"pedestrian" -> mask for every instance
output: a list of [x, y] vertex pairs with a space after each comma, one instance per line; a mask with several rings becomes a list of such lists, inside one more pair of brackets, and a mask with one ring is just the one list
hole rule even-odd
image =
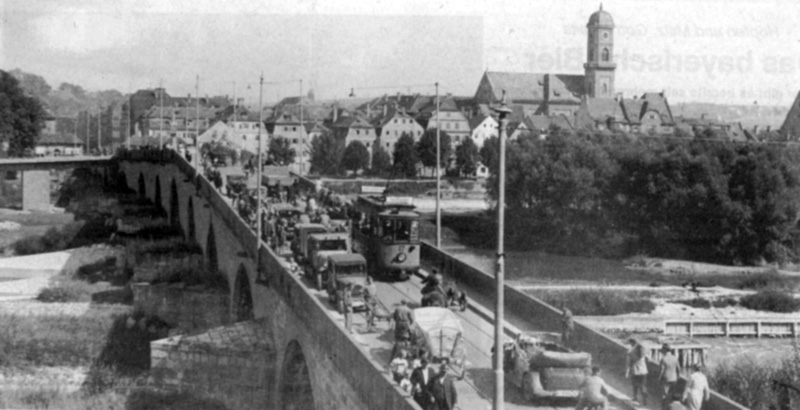
[[604, 381], [600, 376], [600, 368], [596, 366], [591, 368], [591, 375], [586, 377], [580, 387], [580, 394], [578, 403], [575, 410], [593, 409], [596, 410], [604, 410], [608, 408], [608, 389]]
[[430, 390], [431, 382], [435, 376], [434, 371], [428, 365], [428, 360], [422, 357], [420, 367], [413, 371], [410, 380], [412, 387], [412, 395], [415, 401], [424, 409], [431, 409], [435, 402]]
[[375, 312], [377, 304], [377, 289], [371, 277], [367, 276], [363, 294], [364, 296], [365, 307], [367, 310], [367, 331], [371, 331], [374, 325], [375, 319]]
[[637, 397], [641, 396], [641, 404], [647, 407], [647, 401], [648, 395], [646, 385], [646, 380], [648, 372], [645, 351], [644, 347], [634, 339], [632, 337], [628, 342], [631, 347], [627, 354], [626, 363], [626, 378], [631, 378], [633, 394], [633, 400], [636, 401]]
[[454, 385], [453, 377], [448, 375], [446, 364], [442, 363], [439, 368], [439, 371], [431, 384], [430, 389], [432, 395], [434, 399], [435, 405], [433, 408], [437, 410], [453, 410], [457, 401], [457, 392]]
[[407, 305], [407, 300], [402, 300], [400, 305], [395, 310], [393, 314], [393, 319], [395, 323], [395, 341], [408, 340], [410, 337], [410, 328], [413, 323], [413, 318], [411, 310]]
[[700, 410], [704, 401], [710, 400], [710, 390], [706, 376], [702, 372], [702, 366], [699, 364], [694, 364], [692, 367], [693, 372], [688, 379], [686, 388], [683, 394], [683, 402], [685, 403], [688, 410]]
[[400, 350], [398, 356], [393, 359], [389, 364], [392, 375], [395, 382], [399, 383], [407, 373], [409, 368], [409, 363], [407, 359], [407, 352], [404, 350]]
[[662, 356], [660, 363], [659, 381], [662, 387], [662, 401], [666, 403], [672, 397], [679, 377], [681, 372], [681, 367], [678, 359], [671, 348], [670, 345], [665, 343], [661, 347]]
[[572, 340], [572, 334], [574, 330], [574, 324], [573, 315], [570, 309], [564, 304], [562, 304], [562, 315], [561, 319], [562, 331], [562, 342], [565, 346], [569, 346]]
[[352, 283], [347, 283], [344, 289], [342, 297], [343, 309], [345, 320], [345, 327], [349, 333], [352, 333], [352, 295]]
[[401, 379], [399, 383], [400, 388], [401, 388], [407, 393], [411, 393], [412, 389], [412, 385], [410, 381], [410, 377], [412, 373], [412, 372], [409, 368], [404, 374]]

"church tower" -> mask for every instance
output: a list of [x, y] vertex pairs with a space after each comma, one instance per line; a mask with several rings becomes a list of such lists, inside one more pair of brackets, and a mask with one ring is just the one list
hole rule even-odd
[[614, 23], [611, 15], [603, 10], [601, 4], [600, 9], [591, 15], [587, 27], [588, 32], [587, 59], [584, 65], [585, 73], [585, 94], [590, 97], [601, 98], [612, 98], [614, 94], [614, 80], [616, 64], [614, 61], [613, 38]]

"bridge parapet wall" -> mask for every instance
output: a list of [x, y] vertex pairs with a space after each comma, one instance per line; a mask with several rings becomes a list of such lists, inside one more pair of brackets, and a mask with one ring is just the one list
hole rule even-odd
[[[170, 209], [170, 184], [175, 180], [179, 199], [180, 220], [185, 232], [189, 231], [188, 220], [195, 221], [196, 239], [209, 259], [211, 239], [213, 234], [218, 269], [226, 274], [231, 290], [232, 305], [237, 303], [234, 299], [234, 286], [238, 269], [246, 271], [251, 291], [254, 315], [270, 328], [271, 344], [276, 350], [274, 369], [281, 373], [282, 363], [287, 360], [287, 347], [296, 342], [301, 346], [312, 387], [314, 407], [318, 409], [365, 409], [410, 410], [419, 408], [391, 379], [379, 365], [371, 361], [363, 348], [340, 325], [338, 316], [329, 314], [320, 296], [311, 293], [298, 277], [290, 273], [276, 254], [262, 244], [258, 247], [260, 270], [255, 263], [256, 235], [228, 204], [225, 199], [206, 178], [194, 171], [186, 160], [173, 152], [156, 150], [152, 151], [128, 151], [119, 156], [129, 187], [138, 187], [139, 174], [143, 175], [147, 196], [152, 200], [159, 196], [163, 209]], [[284, 375], [279, 374], [264, 379], [274, 381], [268, 389], [272, 408], [280, 408], [282, 384], [286, 382]], [[193, 217], [186, 215], [190, 199], [192, 203]], [[160, 193], [156, 196], [155, 181], [159, 181]], [[257, 273], [259, 269], [263, 274], [257, 283]]]
[[[616, 374], [621, 380], [625, 371], [625, 359], [628, 350], [626, 346], [607, 336], [579, 322], [575, 322], [572, 347], [577, 350], [589, 352], [593, 357], [593, 364], [601, 366], [606, 374]], [[427, 242], [422, 242], [421, 257], [439, 268], [453, 279], [477, 289], [495, 289], [495, 277], [464, 262]], [[560, 310], [532, 296], [526, 294], [506, 284], [504, 291], [506, 312], [514, 312], [525, 317], [535, 318], [538, 330], [554, 332], [561, 332], [561, 314]], [[702, 407], [707, 410], [748, 410], [747, 408], [713, 391], [710, 400]], [[660, 392], [657, 377], [648, 377], [648, 387], [650, 392]], [[659, 369], [657, 362], [648, 361], [648, 368], [651, 375], [658, 375]], [[614, 386], [617, 390], [629, 392], [631, 386]]]

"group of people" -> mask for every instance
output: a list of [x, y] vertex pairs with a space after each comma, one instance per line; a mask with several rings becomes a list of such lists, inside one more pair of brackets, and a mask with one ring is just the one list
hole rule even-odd
[[[704, 401], [708, 400], [710, 396], [710, 390], [707, 378], [702, 372], [702, 365], [694, 364], [691, 368], [692, 372], [687, 379], [687, 384], [681, 392], [678, 388], [678, 380], [683, 370], [678, 359], [673, 350], [668, 344], [663, 344], [661, 350], [662, 355], [659, 365], [659, 371], [658, 380], [661, 386], [660, 392], [663, 408], [669, 410], [700, 410]], [[626, 366], [626, 378], [631, 378], [634, 401], [640, 398], [639, 402], [646, 406], [648, 399], [647, 380], [649, 373], [645, 348], [635, 339], [631, 338], [628, 342], [630, 348], [627, 355]]]
[[413, 399], [425, 410], [452, 410], [457, 402], [457, 393], [454, 383], [453, 376], [448, 374], [446, 364], [442, 363], [438, 366], [438, 370], [431, 366], [429, 354], [423, 347], [412, 354], [405, 348], [400, 348], [390, 363], [390, 368], [394, 380], [403, 390], [412, 395]]

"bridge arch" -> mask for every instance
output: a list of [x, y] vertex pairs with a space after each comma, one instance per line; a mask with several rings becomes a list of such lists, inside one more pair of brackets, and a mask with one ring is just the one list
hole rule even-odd
[[154, 200], [156, 207], [160, 212], [164, 212], [162, 201], [162, 199], [160, 177], [157, 174], [155, 181], [155, 187]]
[[197, 241], [196, 234], [195, 221], [193, 201], [193, 197], [189, 196], [187, 207], [187, 217], [188, 221], [187, 223], [188, 227], [187, 232], [187, 238], [190, 243], [196, 243]]
[[280, 377], [279, 396], [279, 410], [315, 409], [313, 393], [308, 367], [301, 346], [297, 340], [292, 340], [288, 345], [285, 353]]
[[208, 264], [209, 269], [213, 272], [219, 272], [219, 260], [218, 258], [216, 241], [214, 231], [213, 223], [210, 223], [206, 243], [206, 256]]
[[146, 185], [145, 180], [143, 173], [140, 172], [138, 178], [137, 186], [139, 197], [142, 201], [147, 199]]
[[174, 228], [180, 228], [180, 213], [179, 200], [176, 180], [173, 178], [170, 185], [169, 219], [170, 225]]
[[247, 270], [244, 264], [240, 264], [236, 277], [235, 282], [233, 298], [235, 319], [236, 322], [251, 320], [254, 318], [253, 307], [253, 301], [249, 277]]

